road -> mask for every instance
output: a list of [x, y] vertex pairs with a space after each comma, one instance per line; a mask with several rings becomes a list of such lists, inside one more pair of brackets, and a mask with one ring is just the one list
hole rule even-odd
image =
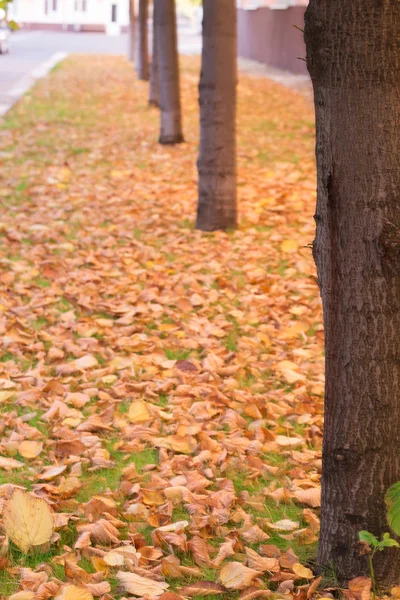
[[[128, 42], [127, 35], [112, 36], [96, 33], [78, 33], [35, 31], [20, 31], [10, 35], [10, 53], [6, 55], [0, 55], [0, 115], [4, 113], [15, 100], [31, 85], [33, 80], [41, 76], [52, 57], [59, 53], [81, 53], [127, 55]], [[201, 49], [201, 40], [199, 35], [193, 33], [187, 28], [179, 28], [179, 51], [183, 54], [199, 54]]]

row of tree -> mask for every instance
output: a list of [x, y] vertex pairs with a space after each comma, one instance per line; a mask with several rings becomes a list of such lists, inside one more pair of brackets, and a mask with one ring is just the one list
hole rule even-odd
[[[206, 231], [235, 228], [237, 220], [236, 177], [236, 93], [237, 77], [236, 26], [236, 0], [203, 0], [203, 42], [201, 71], [199, 87], [200, 119], [200, 146], [198, 160], [198, 203], [196, 228]], [[130, 0], [130, 59], [134, 61], [139, 79], [149, 81], [149, 104], [160, 107], [160, 130], [159, 143], [164, 144], [177, 144], [183, 142], [177, 33], [175, 0], [153, 0], [153, 27], [151, 65], [149, 59], [148, 24], [149, 0], [139, 0], [137, 15], [135, 15], [134, 0]]]

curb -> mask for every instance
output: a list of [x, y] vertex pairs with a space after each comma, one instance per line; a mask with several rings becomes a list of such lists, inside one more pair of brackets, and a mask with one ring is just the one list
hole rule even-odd
[[9, 102], [0, 105], [0, 118], [7, 114], [9, 111], [15, 104], [36, 82], [38, 80], [46, 76], [56, 65], [67, 57], [69, 52], [60, 51], [55, 53], [48, 59], [32, 70], [30, 74], [21, 79], [7, 94], [9, 97]]

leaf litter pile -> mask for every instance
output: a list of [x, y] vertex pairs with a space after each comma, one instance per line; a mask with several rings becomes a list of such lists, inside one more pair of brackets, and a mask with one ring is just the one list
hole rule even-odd
[[205, 234], [194, 230], [198, 128], [197, 88], [199, 61], [193, 58], [183, 60], [182, 89], [186, 143], [174, 148], [158, 146], [158, 111], [147, 107], [147, 85], [136, 82], [130, 65], [124, 59], [75, 57], [66, 61], [19, 103], [3, 122], [0, 135], [1, 264], [0, 319], [1, 351], [0, 374], [1, 431], [0, 446], [0, 594], [18, 600], [84, 600], [128, 597], [168, 600], [187, 598], [249, 599], [294, 596], [300, 600], [329, 595], [312, 570], [319, 527], [323, 362], [320, 304], [310, 246], [313, 238], [314, 178], [312, 109], [302, 97], [267, 80], [240, 78], [239, 92], [238, 142], [240, 226], [236, 232]]

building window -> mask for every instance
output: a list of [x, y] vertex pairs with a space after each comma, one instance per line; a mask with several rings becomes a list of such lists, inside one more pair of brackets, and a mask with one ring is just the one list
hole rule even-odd
[[117, 5], [112, 3], [111, 22], [115, 23], [117, 20]]
[[57, 11], [57, 0], [52, 0], [52, 9], [53, 11]]
[[44, 0], [44, 12], [47, 16], [48, 12], [48, 0]]
[[82, 0], [82, 11], [85, 12], [87, 11], [87, 0]]

